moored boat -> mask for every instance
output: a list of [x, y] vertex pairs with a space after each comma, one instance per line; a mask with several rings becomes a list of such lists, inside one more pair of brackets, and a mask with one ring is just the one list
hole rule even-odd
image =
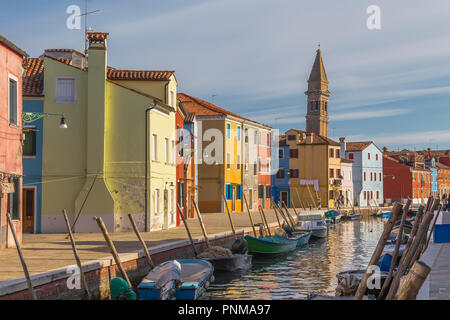
[[199, 259], [181, 259], [168, 261], [161, 264], [154, 268], [141, 282], [138, 286], [139, 300], [146, 300], [177, 299], [184, 300], [193, 300], [199, 298], [213, 280], [213, 273], [214, 269], [211, 263], [205, 260]]
[[215, 271], [219, 271], [232, 272], [238, 270], [245, 270], [250, 268], [252, 264], [252, 255], [246, 254], [234, 254], [231, 256], [223, 257], [207, 258], [203, 259], [209, 262], [213, 265]]
[[296, 239], [297, 243], [297, 247], [305, 245], [309, 242], [310, 238], [311, 238], [312, 232], [311, 230], [307, 230], [303, 231], [293, 231], [292, 233], [292, 237], [289, 238]]
[[296, 231], [300, 231], [311, 230], [312, 232], [312, 237], [321, 238], [326, 238], [328, 229], [326, 224], [323, 219], [322, 215], [318, 214], [314, 214], [316, 215], [299, 215], [297, 224], [295, 228]]
[[298, 241], [279, 236], [266, 237], [262, 237], [256, 238], [248, 235], [244, 237], [247, 242], [249, 253], [261, 255], [266, 255], [281, 254], [289, 252], [294, 250], [297, 246], [297, 242]]

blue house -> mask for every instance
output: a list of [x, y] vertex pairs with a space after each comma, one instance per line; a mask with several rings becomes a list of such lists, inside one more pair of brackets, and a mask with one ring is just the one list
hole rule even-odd
[[279, 160], [279, 169], [277, 173], [271, 176], [272, 194], [275, 203], [284, 202], [288, 208], [291, 202], [290, 197], [289, 174], [289, 145], [286, 144], [286, 140], [279, 140], [279, 152], [278, 156]]
[[23, 183], [23, 233], [41, 233], [41, 207], [42, 163], [42, 150], [43, 143], [42, 139], [43, 117], [36, 120], [35, 115], [43, 113], [44, 108], [43, 79], [44, 63], [42, 59], [36, 58], [30, 58], [25, 67], [25, 75], [23, 79], [23, 87], [22, 91], [23, 97], [23, 115], [24, 120], [23, 125], [25, 138], [23, 148], [23, 170], [24, 174]]
[[354, 205], [364, 207], [377, 206], [384, 203], [383, 192], [383, 159], [382, 152], [372, 141], [358, 142], [345, 142], [345, 138], [340, 138], [341, 150], [341, 154], [347, 158], [353, 160], [353, 166], [352, 173], [354, 193]]

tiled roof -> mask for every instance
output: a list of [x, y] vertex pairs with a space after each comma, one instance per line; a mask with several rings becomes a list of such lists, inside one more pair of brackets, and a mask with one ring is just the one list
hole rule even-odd
[[313, 82], [328, 82], [326, 73], [320, 49], [316, 50], [316, 55], [314, 63], [311, 71], [310, 76], [308, 81]]
[[46, 52], [63, 52], [72, 53], [76, 53], [85, 57], [86, 57], [86, 55], [82, 53], [81, 52], [74, 49], [45, 49]]
[[354, 160], [346, 158], [341, 158], [341, 162], [349, 163], [353, 163], [354, 161]]
[[184, 93], [178, 93], [177, 97], [183, 104], [187, 112], [195, 112], [198, 115], [228, 115], [247, 121], [251, 122], [270, 128], [272, 128], [264, 124], [248, 119], [224, 109], [204, 100], [188, 95]]
[[29, 58], [23, 67], [25, 72], [23, 77], [23, 81], [22, 92], [24, 96], [35, 96], [43, 94], [44, 67], [44, 60], [39, 58]]
[[347, 142], [346, 145], [346, 151], [349, 152], [362, 151], [372, 144], [374, 142], [370, 141], [366, 141], [364, 142]]
[[120, 70], [112, 68], [108, 68], [107, 75], [108, 79], [113, 80], [155, 80], [166, 81], [170, 80], [171, 76], [173, 76], [175, 71], [169, 71], [135, 70]]
[[94, 32], [87, 32], [87, 39], [90, 41], [102, 41], [106, 40], [109, 34], [110, 33]]
[[[297, 129], [291, 129], [286, 132], [293, 131], [297, 133], [312, 134], [313, 138], [312, 140], [312, 144], [322, 144], [335, 146], [339, 146], [341, 145], [337, 142], [327, 137], [321, 135], [306, 131]], [[306, 144], [306, 139], [302, 142], [298, 143], [298, 145], [301, 145]]]
[[184, 121], [187, 122], [193, 122], [195, 118], [195, 113], [191, 112], [187, 112], [187, 114]]
[[23, 57], [28, 57], [28, 55], [24, 50], [20, 48], [15, 44], [9, 40], [5, 37], [0, 34], [0, 43], [2, 43], [10, 49], [12, 50]]

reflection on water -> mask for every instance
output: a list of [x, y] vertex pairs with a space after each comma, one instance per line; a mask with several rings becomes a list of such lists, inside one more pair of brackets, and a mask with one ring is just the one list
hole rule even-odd
[[366, 268], [383, 229], [382, 219], [364, 218], [360, 221], [346, 221], [330, 227], [327, 239], [311, 240], [308, 245], [290, 254], [273, 258], [254, 258], [252, 269], [236, 274], [216, 274], [216, 280], [205, 295], [203, 299], [304, 299], [310, 294], [329, 294], [333, 295], [337, 284], [336, 274], [345, 270]]

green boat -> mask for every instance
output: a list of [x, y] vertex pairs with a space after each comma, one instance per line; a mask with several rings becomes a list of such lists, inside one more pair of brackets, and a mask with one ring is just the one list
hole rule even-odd
[[303, 231], [292, 231], [292, 237], [289, 237], [289, 239], [295, 239], [297, 242], [297, 247], [305, 245], [308, 243], [311, 237], [313, 231], [307, 230]]
[[270, 255], [286, 253], [295, 250], [297, 246], [297, 239], [289, 239], [284, 237], [276, 236], [268, 237], [264, 237], [256, 238], [248, 235], [244, 237], [247, 242], [247, 245], [249, 253], [263, 255]]

